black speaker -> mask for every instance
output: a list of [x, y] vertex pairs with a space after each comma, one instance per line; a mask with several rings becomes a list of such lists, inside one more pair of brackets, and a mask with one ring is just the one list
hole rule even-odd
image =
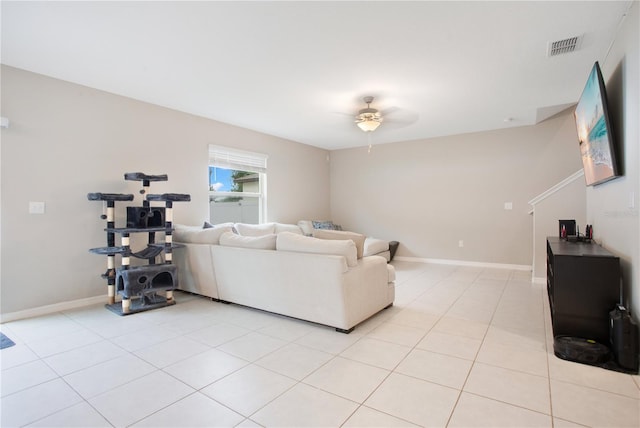
[[637, 373], [639, 368], [639, 359], [638, 326], [631, 317], [625, 307], [617, 304], [616, 308], [609, 313], [610, 319], [610, 339], [613, 353], [617, 362], [622, 368], [633, 371]]
[[574, 220], [559, 220], [559, 237], [562, 238], [562, 230], [564, 225], [564, 227], [566, 232], [566, 236], [571, 236], [576, 235], [576, 221]]

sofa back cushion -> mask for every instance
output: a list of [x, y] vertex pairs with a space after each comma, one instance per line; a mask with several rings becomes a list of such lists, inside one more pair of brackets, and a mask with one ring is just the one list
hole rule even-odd
[[313, 230], [313, 237], [321, 239], [332, 240], [352, 240], [356, 246], [357, 252], [357, 258], [360, 259], [363, 257], [364, 251], [364, 243], [366, 238], [364, 235], [352, 232], [344, 231], [330, 230], [318, 229]]
[[332, 255], [337, 255], [345, 257], [348, 266], [353, 267], [358, 266], [356, 244], [351, 240], [328, 240], [305, 236], [289, 232], [283, 232], [277, 235], [276, 245], [276, 249], [280, 251], [287, 251], [308, 253]]
[[208, 228], [231, 227], [235, 226], [233, 222], [227, 222], [223, 223], [213, 224], [208, 221], [204, 221], [203, 228]]
[[289, 232], [301, 235], [303, 234], [302, 230], [298, 225], [292, 224], [275, 223], [275, 233], [278, 234], [282, 232]]
[[176, 224], [174, 226], [174, 230], [172, 234], [174, 241], [185, 243], [207, 244], [214, 245], [218, 245], [220, 237], [223, 234], [231, 231], [231, 227], [228, 226], [208, 228], [204, 229], [198, 226], [188, 226]]
[[235, 225], [235, 229], [239, 235], [244, 236], [260, 236], [274, 234], [275, 232], [275, 223], [256, 224], [236, 223]]
[[269, 250], [276, 250], [276, 235], [272, 234], [259, 236], [242, 236], [229, 231], [221, 235], [219, 240], [220, 246], [228, 246], [245, 248]]

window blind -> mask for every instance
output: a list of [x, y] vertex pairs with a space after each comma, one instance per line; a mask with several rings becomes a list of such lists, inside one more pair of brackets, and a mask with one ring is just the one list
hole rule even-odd
[[268, 156], [265, 154], [257, 153], [235, 149], [222, 146], [213, 145], [209, 145], [209, 164], [213, 166], [229, 169], [246, 171], [260, 173], [267, 173], [267, 160]]

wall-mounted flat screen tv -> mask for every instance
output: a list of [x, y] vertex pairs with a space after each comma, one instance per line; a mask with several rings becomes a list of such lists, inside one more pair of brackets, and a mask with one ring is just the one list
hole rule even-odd
[[601, 184], [619, 176], [616, 159], [613, 135], [607, 104], [606, 92], [604, 82], [598, 62], [595, 62], [589, 75], [587, 82], [577, 105], [574, 115], [576, 123], [579, 142], [579, 146], [583, 164], [586, 186]]

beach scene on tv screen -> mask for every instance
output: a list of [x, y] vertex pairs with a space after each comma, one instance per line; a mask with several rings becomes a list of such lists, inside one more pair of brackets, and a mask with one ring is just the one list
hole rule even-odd
[[588, 184], [600, 182], [614, 176], [613, 163], [610, 145], [610, 138], [606, 122], [596, 67], [592, 70], [575, 112], [581, 154], [584, 167], [585, 177]]

